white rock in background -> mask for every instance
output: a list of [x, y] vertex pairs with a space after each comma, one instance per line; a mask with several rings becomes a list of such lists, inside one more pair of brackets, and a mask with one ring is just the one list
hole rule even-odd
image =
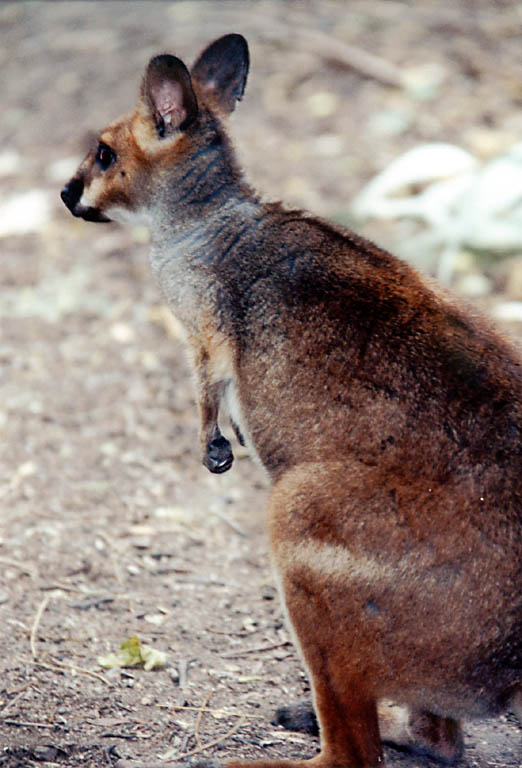
[[[423, 218], [429, 221], [441, 218], [439, 210], [454, 180], [476, 169], [477, 162], [469, 153], [455, 146], [443, 143], [436, 143], [413, 148], [395, 160], [372, 180], [353, 201], [352, 210], [355, 215], [363, 218], [372, 217], [389, 219], [408, 216]], [[429, 185], [438, 182], [444, 184], [444, 195], [431, 195]], [[398, 196], [415, 186], [426, 187], [418, 194]], [[460, 183], [457, 188], [460, 193]]]
[[22, 157], [17, 151], [7, 150], [0, 153], [0, 177], [4, 177], [14, 175], [21, 170], [23, 163]]
[[495, 251], [503, 251], [522, 247], [522, 143], [514, 145], [508, 153], [489, 162], [474, 175], [473, 182], [460, 200], [460, 210], [456, 217], [459, 240], [472, 247]]
[[449, 144], [431, 144], [414, 148], [397, 159], [371, 181], [353, 201], [352, 212], [360, 218], [395, 219], [414, 219], [424, 223], [424, 231], [403, 243], [399, 250], [408, 259], [415, 262], [415, 253], [431, 252], [438, 257], [438, 278], [448, 283], [453, 273], [458, 253], [465, 247], [499, 253], [522, 249], [522, 143], [513, 146], [508, 152], [482, 165], [468, 152]]
[[0, 200], [0, 237], [24, 235], [41, 230], [49, 221], [51, 208], [48, 193], [42, 190], [35, 189], [28, 192], [15, 195], [7, 199]]
[[514, 302], [505, 302], [498, 305], [493, 309], [492, 314], [498, 319], [507, 322], [518, 322], [522, 323], [522, 302]]

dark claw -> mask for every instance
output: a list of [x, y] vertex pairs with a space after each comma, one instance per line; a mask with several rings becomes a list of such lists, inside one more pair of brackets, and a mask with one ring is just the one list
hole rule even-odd
[[233, 455], [230, 442], [226, 438], [221, 435], [210, 442], [207, 447], [207, 452], [203, 460], [203, 464], [213, 473], [222, 473], [228, 470], [232, 466], [233, 460]]

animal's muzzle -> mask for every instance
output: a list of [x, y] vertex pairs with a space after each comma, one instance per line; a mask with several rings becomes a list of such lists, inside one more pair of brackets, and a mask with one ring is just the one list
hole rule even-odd
[[74, 215], [79, 215], [75, 213], [75, 209], [83, 193], [84, 186], [83, 181], [77, 178], [73, 178], [62, 190], [60, 194], [62, 200], [67, 207]]

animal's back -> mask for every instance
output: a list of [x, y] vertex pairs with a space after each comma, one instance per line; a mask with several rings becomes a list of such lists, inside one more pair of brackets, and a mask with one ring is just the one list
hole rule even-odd
[[227, 264], [220, 263], [217, 279], [222, 284], [221, 307], [237, 350], [237, 370], [251, 416], [250, 428], [259, 451], [272, 430], [272, 446], [267, 448], [264, 463], [277, 474], [277, 462], [286, 468], [301, 461], [336, 460], [342, 455], [384, 467], [403, 465], [403, 472], [441, 480], [452, 475], [492, 467], [521, 495], [520, 462], [522, 455], [522, 366], [516, 351], [485, 323], [430, 289], [412, 268], [365, 240], [295, 212], [276, 209], [268, 212], [264, 230], [260, 228], [258, 240], [231, 254]]

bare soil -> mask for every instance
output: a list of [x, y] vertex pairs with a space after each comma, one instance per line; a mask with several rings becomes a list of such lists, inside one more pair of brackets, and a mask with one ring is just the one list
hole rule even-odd
[[[505, 2], [355, 2], [13, 2], [0, 5], [0, 58], [3, 96], [0, 117], [0, 207], [14, 195], [41, 189], [51, 208], [33, 227], [33, 203], [26, 203], [24, 234], [2, 234], [0, 265], [0, 666], [0, 767], [111, 765], [121, 757], [152, 763], [185, 755], [293, 758], [313, 756], [319, 747], [315, 737], [286, 732], [270, 723], [276, 706], [308, 696], [309, 686], [285, 627], [267, 555], [263, 509], [269, 486], [264, 475], [236, 445], [236, 463], [224, 477], [211, 476], [201, 465], [196, 442], [197, 421], [190, 375], [176, 323], [170, 319], [148, 272], [146, 232], [72, 220], [57, 195], [83, 151], [87, 129], [97, 129], [133, 105], [141, 72], [152, 54], [171, 50], [191, 61], [206, 42], [228, 31], [242, 31], [251, 43], [252, 67], [247, 93], [230, 126], [249, 178], [268, 194], [346, 221], [349, 200], [370, 177], [400, 152], [423, 141], [446, 140], [476, 152], [500, 151], [521, 137], [520, 4]], [[399, 69], [437, 65], [447, 73], [436, 96], [420, 101], [343, 63], [295, 32], [299, 29], [323, 32], [379, 55]], [[521, 730], [510, 713], [494, 721], [466, 723], [465, 768], [522, 766]], [[143, 642], [168, 653], [169, 666], [149, 673], [139, 669], [104, 671], [96, 660], [136, 633]], [[495, 289], [480, 302], [486, 309], [507, 298], [506, 262], [481, 265]], [[386, 747], [388, 764], [408, 767], [433, 764]], [[394, 110], [409, 115], [403, 128], [385, 118]], [[18, 153], [6, 169], [5, 152]], [[386, 232], [375, 227], [370, 234], [385, 237]]]

